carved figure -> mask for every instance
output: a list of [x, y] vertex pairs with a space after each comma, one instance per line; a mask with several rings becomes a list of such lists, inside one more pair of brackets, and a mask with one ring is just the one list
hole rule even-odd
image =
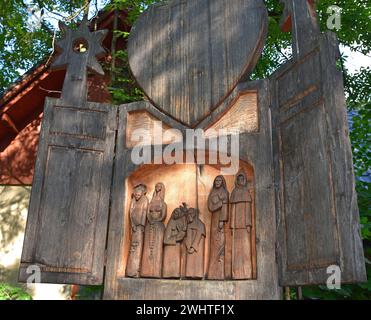
[[204, 266], [205, 244], [205, 239], [206, 235], [205, 224], [200, 220], [199, 215], [199, 209], [189, 208], [187, 215], [187, 220], [188, 224], [186, 236], [184, 241], [186, 253], [185, 257], [185, 269], [184, 276], [187, 278], [202, 279], [204, 275]]
[[148, 198], [146, 197], [146, 193], [147, 189], [145, 185], [141, 184], [134, 187], [134, 191], [132, 197], [129, 214], [131, 226], [131, 241], [127, 263], [126, 270], [126, 277], [139, 277], [140, 273], [142, 253], [143, 248], [144, 232], [148, 208]]
[[229, 194], [227, 190], [225, 178], [220, 175], [215, 178], [213, 186], [208, 198], [208, 208], [212, 215], [211, 218], [210, 243], [209, 252], [209, 258], [208, 269], [206, 278], [214, 280], [223, 280], [225, 277], [225, 235], [224, 228], [225, 224], [228, 220], [228, 206]]
[[232, 233], [232, 279], [252, 279], [252, 247], [251, 249], [252, 237], [251, 231], [252, 229], [252, 196], [248, 188], [248, 180], [244, 171], [240, 170], [236, 177], [234, 190], [232, 192], [230, 200], [231, 205], [230, 220], [230, 226]]
[[167, 214], [167, 205], [164, 200], [165, 198], [165, 187], [163, 183], [160, 182], [156, 184], [152, 199], [149, 205], [149, 208], [147, 216], [147, 221], [145, 229], [144, 246], [143, 251], [141, 273], [141, 277], [161, 278], [162, 274], [163, 248], [163, 244], [165, 227], [164, 222]]
[[164, 241], [164, 248], [163, 271], [163, 278], [180, 278], [181, 274], [181, 270], [182, 258], [181, 260], [182, 252], [181, 248], [182, 246], [182, 242], [186, 235], [187, 227], [187, 216], [186, 218], [187, 210], [185, 204], [182, 206], [174, 210], [165, 230]]

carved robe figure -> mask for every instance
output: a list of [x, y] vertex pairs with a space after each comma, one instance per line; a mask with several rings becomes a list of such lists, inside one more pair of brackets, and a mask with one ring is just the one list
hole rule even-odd
[[143, 251], [141, 273], [141, 277], [161, 278], [162, 274], [163, 248], [163, 244], [165, 227], [164, 222], [167, 214], [167, 205], [164, 200], [165, 196], [165, 187], [163, 183], [156, 183], [154, 194], [149, 206], [147, 217], [147, 221], [145, 229], [144, 246]]
[[234, 191], [233, 189], [230, 200], [231, 205], [230, 220], [230, 227], [232, 231], [232, 279], [252, 279], [252, 247], [251, 249], [252, 236], [251, 232], [252, 226], [252, 196], [248, 188], [248, 181], [245, 173], [242, 169], [236, 176]]
[[145, 185], [141, 184], [135, 186], [130, 207], [129, 215], [131, 226], [131, 240], [128, 258], [126, 268], [126, 277], [139, 277], [140, 273], [142, 253], [143, 248], [144, 232], [146, 222], [148, 207], [148, 200], [146, 194], [147, 189]]
[[186, 236], [184, 241], [186, 253], [184, 277], [188, 278], [197, 279], [202, 279], [204, 275], [204, 264], [205, 244], [205, 240], [206, 234], [205, 225], [199, 218], [199, 210], [193, 208], [189, 208], [187, 215], [187, 220], [188, 224]]
[[163, 278], [180, 278], [181, 274], [182, 256], [182, 242], [186, 235], [187, 227], [187, 219], [186, 217], [187, 209], [184, 205], [184, 207], [179, 207], [174, 210], [165, 230], [164, 241], [164, 248], [163, 271]]
[[208, 269], [206, 278], [213, 280], [223, 280], [225, 277], [225, 235], [224, 226], [228, 219], [228, 205], [229, 195], [224, 177], [220, 175], [215, 178], [213, 186], [208, 198], [208, 208], [211, 213], [211, 221], [210, 240]]

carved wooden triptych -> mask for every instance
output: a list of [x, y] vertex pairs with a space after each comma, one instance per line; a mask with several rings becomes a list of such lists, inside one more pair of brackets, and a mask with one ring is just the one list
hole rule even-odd
[[[293, 56], [266, 80], [247, 81], [259, 59], [267, 36], [268, 15], [263, 0], [171, 0], [150, 6], [133, 26], [128, 43], [129, 62], [132, 73], [149, 100], [116, 106], [86, 101], [87, 70], [103, 73], [96, 59], [104, 52], [101, 44], [106, 31], [91, 32], [86, 20], [74, 31], [61, 24], [63, 39], [57, 43], [60, 53], [53, 67], [68, 67], [61, 99], [46, 99], [19, 276], [20, 281], [28, 281], [28, 267], [36, 265], [41, 269], [41, 282], [104, 285], [104, 299], [280, 299], [281, 287], [327, 283], [329, 265], [340, 266], [344, 283], [364, 282], [366, 276], [357, 204], [342, 77], [336, 66], [339, 55], [337, 38], [331, 33], [320, 34], [312, 0], [284, 0], [283, 31], [293, 30]], [[188, 129], [203, 129], [208, 144], [215, 135], [215, 130], [224, 129], [216, 137], [226, 137], [228, 150], [221, 154], [207, 144], [201, 148], [207, 161], [201, 162], [198, 154], [190, 161], [168, 164], [155, 151], [164, 151], [171, 142], [183, 143]], [[131, 158], [138, 141], [134, 133], [146, 129], [150, 162], [138, 164]], [[230, 156], [234, 137], [237, 142], [236, 171], [224, 174], [222, 156]], [[177, 134], [171, 138], [163, 133], [169, 129], [176, 129]], [[156, 144], [156, 137], [164, 135], [162, 142]], [[211, 161], [215, 152], [218, 161]], [[182, 152], [189, 152], [183, 144]]]

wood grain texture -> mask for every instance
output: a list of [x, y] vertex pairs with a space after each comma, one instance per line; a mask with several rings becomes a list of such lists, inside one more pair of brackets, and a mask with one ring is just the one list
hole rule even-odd
[[206, 279], [211, 280], [226, 280], [226, 274], [225, 270], [228, 265], [225, 262], [227, 244], [226, 241], [226, 230], [225, 226], [229, 219], [229, 194], [224, 176], [218, 174], [215, 178], [207, 200], [207, 208], [211, 217], [211, 221], [209, 243], [209, 247], [208, 266], [206, 275]]
[[45, 107], [28, 217], [21, 263], [19, 281], [26, 281], [28, 276], [26, 272], [28, 266], [34, 264], [40, 266], [42, 272], [40, 281], [50, 283], [99, 284], [103, 282], [104, 259], [113, 161], [115, 141], [117, 107], [95, 103], [87, 103], [84, 108], [73, 108], [61, 100], [47, 99]]
[[151, 6], [138, 20], [132, 29], [128, 44], [129, 63], [134, 76], [153, 104], [172, 117], [189, 126], [194, 127], [222, 102], [236, 86], [239, 80], [253, 70], [263, 48], [267, 29], [267, 13], [262, 0], [176, 0]]
[[[253, 223], [256, 227], [256, 241], [253, 245], [256, 250], [257, 259], [253, 263], [253, 268], [257, 270], [256, 280], [240, 281], [208, 281], [141, 279], [126, 279], [122, 271], [125, 264], [125, 246], [127, 247], [128, 220], [125, 214], [125, 204], [130, 193], [130, 185], [123, 182], [134, 177], [136, 182], [140, 177], [148, 176], [134, 174], [139, 168], [131, 163], [130, 156], [130, 150], [125, 147], [126, 135], [127, 112], [144, 108], [149, 111], [154, 108], [147, 103], [141, 103], [119, 106], [120, 111], [117, 150], [115, 165], [110, 222], [108, 237], [108, 249], [104, 299], [162, 299], [167, 300], [188, 299], [279, 299], [281, 294], [278, 284], [278, 273], [275, 255], [275, 221], [273, 175], [269, 106], [268, 81], [240, 84], [231, 95], [232, 102], [241, 94], [253, 91], [258, 91], [259, 128], [263, 128], [257, 133], [243, 133], [240, 138], [240, 160], [250, 164], [254, 167], [255, 180], [254, 213], [255, 218]], [[199, 184], [199, 204], [201, 219], [206, 224], [206, 239], [208, 239], [210, 230], [210, 216], [204, 209], [202, 204], [207, 197], [211, 186], [200, 187], [205, 184], [200, 179]], [[176, 188], [178, 196], [182, 194], [178, 188], [188, 192], [187, 188], [183, 188], [184, 183], [178, 183]], [[171, 213], [171, 195], [167, 194], [168, 209]], [[229, 187], [232, 191], [235, 176], [231, 176]], [[215, 176], [210, 176], [211, 184]], [[206, 178], [206, 171], [202, 177]], [[194, 207], [197, 203], [190, 203]], [[152, 181], [158, 181], [158, 177]]]
[[281, 20], [281, 30], [287, 32], [292, 31], [292, 50], [294, 58], [304, 57], [310, 51], [320, 35], [320, 31], [317, 14], [315, 6], [315, 0], [281, 0], [281, 2], [285, 4], [283, 16]]
[[223, 130], [225, 134], [230, 134], [251, 133], [259, 131], [258, 111], [257, 92], [251, 92], [240, 96], [236, 101], [221, 117], [206, 130], [205, 135], [208, 137], [214, 136], [216, 131]]
[[205, 225], [199, 218], [199, 210], [193, 208], [189, 210], [188, 214], [191, 218], [188, 217], [188, 221], [187, 232], [186, 237], [184, 242], [186, 251], [184, 267], [184, 273], [181, 278], [196, 279], [203, 279], [204, 275], [205, 259], [205, 244], [206, 230]]
[[309, 53], [300, 59], [290, 61], [276, 72], [271, 79], [273, 139], [275, 174], [277, 189], [276, 205], [278, 221], [278, 242], [280, 281], [281, 286], [294, 286], [310, 284], [324, 284], [329, 276], [325, 270], [331, 265], [338, 265], [342, 272], [341, 276], [344, 283], [362, 281], [366, 278], [354, 181], [351, 152], [348, 131], [343, 83], [341, 73], [336, 67], [336, 61], [338, 57], [337, 39], [329, 33], [320, 37]]
[[136, 139], [136, 136], [143, 136], [143, 142], [148, 141], [147, 145], [152, 145], [156, 144], [156, 138], [162, 137], [162, 143], [167, 144], [181, 141], [182, 137], [181, 135], [177, 138], [167, 138], [165, 134], [165, 130], [173, 129], [168, 125], [148, 112], [143, 110], [144, 111], [139, 111], [129, 112], [127, 118], [127, 139], [126, 144], [127, 148], [131, 148], [135, 147], [138, 143], [138, 139]]

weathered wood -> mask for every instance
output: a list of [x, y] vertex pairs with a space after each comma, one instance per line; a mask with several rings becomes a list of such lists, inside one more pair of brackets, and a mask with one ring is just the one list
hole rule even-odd
[[158, 118], [154, 117], [151, 113], [144, 111], [134, 111], [128, 113], [127, 126], [127, 135], [126, 148], [132, 148], [136, 146], [138, 142], [136, 139], [133, 139], [134, 135], [134, 132], [140, 132], [148, 131], [145, 137], [150, 143], [148, 144], [158, 144], [157, 141], [160, 135], [162, 138], [162, 144], [169, 144], [175, 141], [181, 141], [183, 135], [179, 135], [178, 139], [168, 138], [164, 140], [164, 134], [166, 130], [171, 129], [171, 127], [162, 121]]
[[[279, 299], [281, 294], [278, 286], [277, 267], [275, 260], [275, 221], [273, 176], [269, 106], [268, 81], [246, 84], [240, 84], [231, 95], [231, 102], [236, 100], [239, 95], [254, 91], [258, 93], [259, 132], [242, 134], [240, 138], [241, 162], [252, 164], [255, 176], [260, 178], [254, 181], [255, 196], [252, 206], [254, 208], [252, 224], [257, 227], [251, 232], [256, 234], [256, 244], [252, 244], [258, 263], [254, 260], [252, 265], [257, 266], [256, 275], [252, 276], [257, 280], [221, 281], [200, 280], [196, 281], [168, 279], [129, 279], [125, 277], [124, 270], [129, 228], [126, 213], [128, 191], [132, 178], [136, 182], [140, 177], [146, 178], [155, 167], [151, 166], [147, 169], [136, 166], [131, 162], [130, 155], [131, 150], [125, 147], [127, 116], [128, 112], [141, 111], [145, 110], [164, 120], [168, 123], [172, 121], [171, 125], [182, 130], [183, 126], [162, 114], [146, 102], [120, 106], [117, 154], [115, 161], [114, 179], [107, 251], [108, 249], [104, 299], [111, 299], [255, 299]], [[211, 169], [202, 173], [197, 183], [198, 199], [189, 206], [199, 205], [201, 218], [206, 228], [206, 243], [210, 233], [210, 215], [207, 210], [207, 200], [217, 169]], [[190, 191], [195, 197], [195, 191], [189, 182], [183, 184], [183, 176], [176, 185], [176, 194], [186, 197]], [[228, 176], [227, 182], [229, 191], [233, 189], [235, 176]], [[169, 210], [173, 194], [166, 197]], [[159, 177], [154, 174], [153, 182], [159, 181]], [[227, 110], [230, 106], [223, 104], [222, 109]], [[161, 177], [165, 177], [163, 173], [167, 171], [161, 171]], [[188, 184], [191, 188], [182, 188]], [[163, 181], [167, 185], [174, 185]], [[181, 170], [176, 172], [181, 175]], [[151, 185], [145, 180], [146, 185]]]
[[144, 241], [144, 234], [147, 218], [149, 201], [146, 195], [147, 191], [147, 187], [143, 183], [135, 186], [133, 191], [132, 198], [129, 211], [129, 215], [131, 230], [130, 242], [130, 246], [126, 268], [125, 276], [132, 277], [139, 277], [140, 275], [142, 258]]
[[292, 51], [295, 59], [303, 56], [310, 51], [320, 35], [320, 32], [315, 5], [315, 0], [279, 0], [285, 4], [284, 13], [281, 22], [281, 30], [287, 32], [292, 30]]
[[61, 98], [64, 102], [72, 106], [83, 106], [87, 100], [87, 67], [90, 71], [104, 76], [104, 71], [96, 59], [106, 54], [106, 52], [103, 47], [102, 43], [109, 30], [99, 30], [94, 32], [90, 32], [87, 20], [83, 20], [77, 30], [73, 30], [66, 26], [63, 22], [59, 22], [60, 29], [64, 37], [56, 43], [57, 51], [61, 52], [52, 65], [52, 69], [58, 69], [67, 68], [66, 75], [64, 81]]
[[213, 136], [214, 131], [224, 130], [226, 134], [238, 134], [246, 132], [252, 133], [259, 131], [257, 92], [249, 92], [239, 97], [228, 110], [224, 114], [222, 113], [216, 122], [214, 118], [212, 121], [212, 125], [205, 132], [206, 136]]
[[210, 192], [208, 199], [208, 209], [211, 214], [211, 226], [209, 244], [209, 253], [208, 268], [206, 278], [212, 280], [225, 280], [225, 255], [226, 239], [225, 234], [226, 230], [225, 225], [229, 219], [229, 194], [227, 188], [226, 181], [223, 176], [220, 175], [215, 178], [212, 189]]
[[361, 236], [361, 228], [357, 198], [357, 194], [355, 190], [355, 178], [352, 151], [349, 135], [349, 129], [345, 95], [343, 74], [338, 68], [336, 63], [340, 57], [339, 43], [335, 34], [331, 32], [326, 32], [320, 41], [321, 51], [321, 59], [323, 83], [322, 90], [327, 113], [326, 122], [328, 124], [329, 134], [330, 152], [332, 161], [332, 174], [334, 181], [334, 193], [336, 195], [336, 205], [337, 219], [339, 230], [340, 264], [342, 272], [342, 279], [344, 283], [354, 283], [367, 281], [364, 253]]
[[164, 221], [167, 216], [167, 206], [165, 200], [165, 185], [160, 182], [156, 184], [152, 199], [149, 205], [149, 210], [148, 210], [146, 227], [141, 269], [140, 277], [161, 278], [162, 276], [163, 252], [163, 245], [165, 228]]
[[199, 215], [199, 209], [189, 208], [187, 215], [187, 222], [188, 222], [186, 238], [185, 237], [184, 243], [186, 252], [185, 257], [184, 278], [193, 279], [203, 279], [204, 277], [205, 248], [205, 241], [206, 233], [205, 224], [200, 220]]
[[164, 239], [164, 248], [163, 271], [163, 278], [180, 278], [182, 271], [182, 257], [184, 253], [184, 249], [183, 242], [185, 238], [187, 229], [187, 207], [179, 207], [174, 210], [168, 223], [165, 230]]
[[95, 103], [87, 103], [83, 108], [73, 108], [61, 100], [47, 99], [45, 107], [30, 203], [19, 277], [20, 281], [26, 281], [29, 275], [26, 271], [28, 266], [35, 264], [41, 267], [41, 281], [52, 283], [94, 284], [101, 284], [103, 280], [104, 258], [107, 228], [115, 136], [117, 107]]
[[329, 275], [326, 271], [329, 266], [336, 265], [341, 268], [343, 282], [365, 281], [364, 262], [354, 181], [351, 150], [349, 141], [344, 92], [341, 73], [336, 67], [338, 48], [334, 36], [328, 33], [320, 37], [316, 44], [303, 58], [291, 61], [278, 70], [271, 78], [273, 139], [275, 174], [277, 189], [278, 242], [280, 281], [281, 286], [293, 286], [310, 284], [325, 283]]
[[150, 7], [138, 20], [132, 29], [128, 44], [129, 63], [135, 78], [153, 104], [174, 118], [189, 126], [194, 126], [211, 113], [231, 92], [242, 77], [252, 71], [261, 53], [263, 47], [267, 29], [267, 13], [262, 0], [174, 0], [174, 1], [157, 4]]
[[232, 257], [231, 261], [232, 279], [252, 279], [254, 274], [252, 261], [253, 261], [252, 243], [255, 236], [251, 231], [253, 226], [252, 222], [252, 207], [253, 201], [252, 194], [249, 189], [248, 180], [246, 173], [242, 170], [236, 175], [235, 187], [231, 194], [230, 203], [231, 207], [230, 212], [230, 229], [232, 232]]

